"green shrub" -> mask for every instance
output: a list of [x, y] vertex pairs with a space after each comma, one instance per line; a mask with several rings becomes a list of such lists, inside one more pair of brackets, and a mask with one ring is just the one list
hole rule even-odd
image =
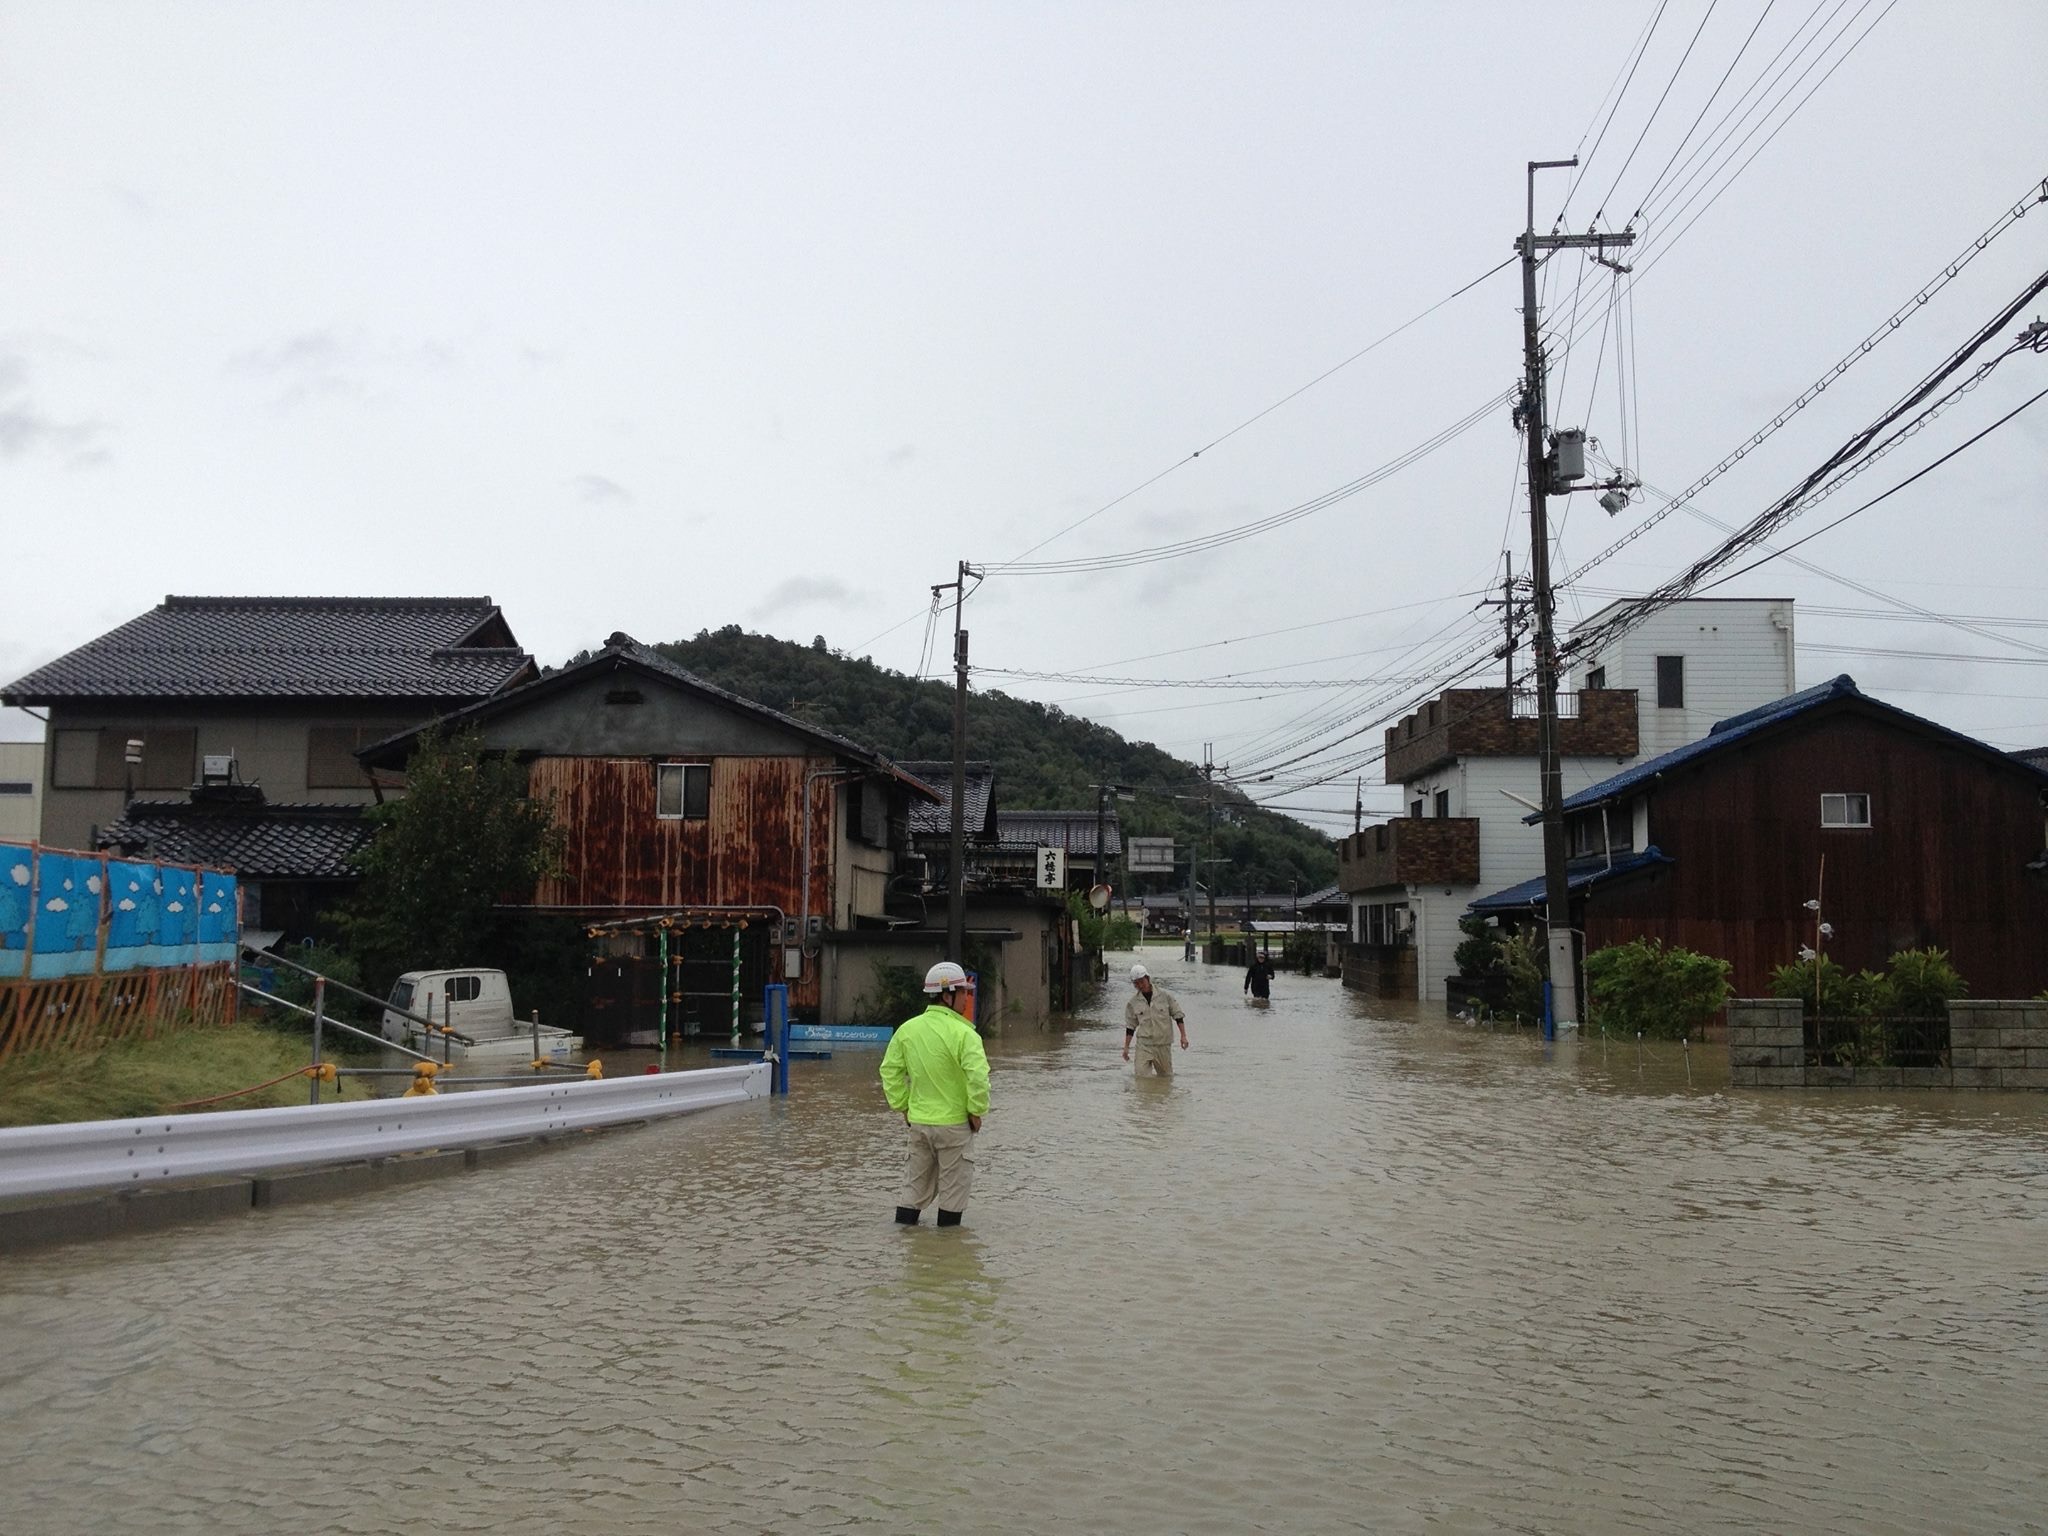
[[[1870, 971], [1850, 973], [1825, 954], [1814, 960], [1801, 960], [1775, 969], [1769, 987], [1772, 997], [1801, 1000], [1806, 1014], [1834, 1017], [1866, 1016], [1889, 1011], [1890, 989], [1885, 977]], [[1816, 967], [1819, 973], [1817, 994], [1816, 987]]]
[[1731, 994], [1729, 962], [1680, 947], [1666, 947], [1660, 940], [1648, 937], [1594, 951], [1584, 962], [1589, 994], [1589, 1023], [1622, 1035], [1639, 1033], [1650, 1038], [1686, 1038], [1698, 1033], [1721, 1008]]
[[1918, 1018], [1945, 1018], [1947, 1002], [1968, 995], [1968, 985], [1950, 962], [1945, 951], [1929, 948], [1898, 951], [1891, 957], [1887, 977], [1891, 993], [1891, 1012]]
[[1470, 913], [1459, 918], [1458, 927], [1467, 937], [1458, 944], [1454, 952], [1454, 962], [1459, 976], [1476, 981], [1483, 980], [1495, 974], [1500, 968], [1503, 938], [1499, 928], [1490, 920]]
[[1546, 979], [1546, 960], [1543, 943], [1534, 929], [1505, 937], [1501, 943], [1499, 969], [1505, 983], [1502, 1011], [1519, 1019], [1536, 1022], [1542, 1018], [1543, 985]]

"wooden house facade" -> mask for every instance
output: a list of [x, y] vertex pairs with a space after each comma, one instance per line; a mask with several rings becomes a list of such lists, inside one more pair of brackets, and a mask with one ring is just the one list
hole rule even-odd
[[[867, 748], [709, 684], [625, 635], [615, 635], [593, 657], [443, 719], [442, 727], [476, 729], [486, 747], [526, 763], [530, 795], [548, 801], [566, 840], [561, 868], [531, 892], [526, 911], [568, 917], [603, 932], [601, 947], [627, 996], [591, 1001], [632, 1015], [598, 1035], [641, 1033], [660, 1012], [664, 982], [640, 976], [659, 942], [701, 973], [665, 987], [678, 1008], [699, 997], [706, 1024], [724, 1018], [723, 994], [734, 989], [750, 1023], [767, 980], [787, 981], [793, 1010], [813, 1016], [826, 992], [835, 932], [888, 926], [887, 905], [908, 849], [910, 806], [931, 801], [934, 791]], [[414, 730], [364, 749], [367, 767], [400, 767], [420, 734]]]
[[[1820, 943], [1832, 960], [1850, 969], [1882, 969], [1896, 950], [1926, 947], [1945, 949], [1977, 998], [2029, 998], [2048, 986], [2048, 851], [2044, 851], [2048, 771], [1872, 698], [1844, 676], [1718, 724], [1706, 738], [1633, 767], [1566, 800], [1574, 908], [1588, 951], [1646, 936], [1729, 960], [1737, 996], [1766, 996], [1772, 971], [1815, 943], [1820, 920], [1833, 930]], [[1530, 917], [1541, 910], [1540, 880], [1474, 902], [1474, 911]]]

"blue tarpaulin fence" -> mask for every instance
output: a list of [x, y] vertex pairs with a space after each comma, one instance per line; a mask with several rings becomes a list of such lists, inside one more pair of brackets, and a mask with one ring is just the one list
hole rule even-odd
[[235, 876], [227, 872], [0, 842], [0, 980], [44, 980], [234, 961], [239, 937], [239, 895]]

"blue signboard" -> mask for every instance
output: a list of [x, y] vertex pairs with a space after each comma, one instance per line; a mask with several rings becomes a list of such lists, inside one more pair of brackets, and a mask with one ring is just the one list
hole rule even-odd
[[234, 960], [239, 938], [238, 888], [233, 875], [95, 855], [83, 855], [0, 842], [0, 979], [45, 979]]

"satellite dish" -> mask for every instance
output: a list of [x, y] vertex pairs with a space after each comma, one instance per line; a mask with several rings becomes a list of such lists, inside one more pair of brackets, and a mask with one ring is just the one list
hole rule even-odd
[[1105, 883], [1092, 886], [1088, 894], [1088, 901], [1091, 907], [1098, 912], [1106, 910], [1110, 903], [1112, 894], [1111, 889]]

